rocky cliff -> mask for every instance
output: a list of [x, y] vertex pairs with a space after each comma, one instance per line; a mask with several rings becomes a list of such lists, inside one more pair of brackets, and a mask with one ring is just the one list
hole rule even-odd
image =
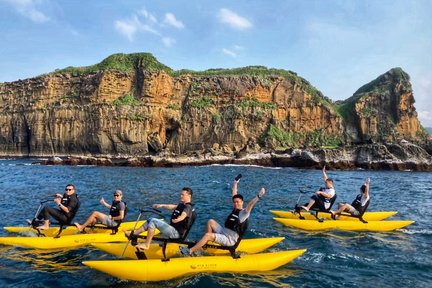
[[175, 71], [157, 61], [150, 53], [116, 54], [93, 66], [77, 68], [71, 67], [35, 78], [0, 84], [0, 154], [7, 156], [74, 156], [169, 157], [185, 155], [190, 156], [210, 154], [215, 157], [221, 156], [238, 158], [251, 153], [282, 153], [294, 149], [342, 149], [348, 145], [398, 143], [403, 139], [421, 146], [428, 145], [428, 134], [419, 123], [414, 106], [414, 99], [408, 75], [399, 68], [393, 69], [361, 88], [351, 97], [345, 101], [336, 103], [325, 97], [307, 81], [293, 72], [256, 66], [233, 69], [212, 69], [200, 72], [183, 70]]

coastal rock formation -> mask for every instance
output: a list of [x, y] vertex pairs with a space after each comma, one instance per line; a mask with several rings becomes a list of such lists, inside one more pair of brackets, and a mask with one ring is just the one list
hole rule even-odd
[[[414, 106], [414, 99], [408, 75], [399, 68], [393, 69], [361, 88], [346, 101], [334, 103], [325, 97], [308, 82], [293, 72], [256, 66], [233, 69], [212, 69], [201, 72], [182, 70], [176, 71], [158, 62], [150, 53], [127, 54], [116, 54], [93, 66], [77, 68], [70, 67], [37, 77], [8, 83], [0, 83], [0, 156], [80, 156], [73, 159], [92, 159], [97, 157], [101, 163], [109, 164], [112, 158], [128, 159], [129, 165], [153, 165], [163, 159], [177, 159], [182, 156], [212, 159], [220, 158], [218, 162], [239, 160], [252, 155], [261, 155], [265, 164], [274, 165], [277, 157], [264, 155], [275, 155], [288, 149], [301, 149], [302, 153], [289, 159], [298, 159], [297, 166], [314, 165], [321, 162], [335, 162], [340, 155], [336, 153], [335, 158], [319, 157], [312, 152], [321, 149], [343, 152], [348, 146], [351, 151], [356, 151], [358, 145], [373, 144], [388, 147], [404, 139], [420, 148], [429, 146], [428, 134], [419, 123]], [[409, 161], [410, 155], [404, 148], [394, 156], [401, 161]], [[353, 163], [363, 163], [364, 152], [357, 152]], [[425, 160], [429, 154], [421, 152]]]

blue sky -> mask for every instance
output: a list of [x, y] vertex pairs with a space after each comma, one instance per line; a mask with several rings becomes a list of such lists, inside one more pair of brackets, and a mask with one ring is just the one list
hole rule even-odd
[[7, 82], [34, 77], [66, 66], [86, 66], [95, 64], [114, 53], [150, 52], [161, 62], [174, 69], [206, 70], [212, 68], [229, 68], [257, 65], [294, 71], [309, 81], [325, 95], [333, 100], [347, 99], [359, 88], [394, 67], [400, 67], [410, 75], [416, 101], [415, 106], [423, 126], [432, 127], [432, 1], [426, 0], [252, 0], [225, 1], [191, 0], [93, 0], [89, 1], [75, 0], [0, 0], [0, 82]]

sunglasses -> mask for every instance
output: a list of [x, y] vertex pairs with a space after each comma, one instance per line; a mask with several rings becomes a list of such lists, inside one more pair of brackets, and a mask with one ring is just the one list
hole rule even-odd
[[65, 191], [72, 191], [73, 189], [66, 188]]
[[122, 195], [116, 194], [114, 194], [114, 197], [118, 197]]

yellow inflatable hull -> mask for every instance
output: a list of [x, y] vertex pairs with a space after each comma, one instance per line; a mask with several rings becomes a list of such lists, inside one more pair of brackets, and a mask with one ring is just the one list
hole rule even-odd
[[[398, 213], [395, 211], [376, 211], [372, 212], [364, 212], [363, 219], [367, 221], [377, 221], [384, 220]], [[299, 214], [292, 211], [272, 210], [269, 211], [280, 218], [299, 219]], [[350, 217], [348, 213], [342, 213], [339, 220], [350, 221], [359, 221], [359, 219], [354, 217]], [[312, 214], [310, 214], [315, 212], [301, 212], [301, 214], [305, 220], [316, 220], [316, 217]], [[318, 218], [331, 219], [331, 214], [327, 212], [318, 212]]]
[[324, 230], [333, 229], [354, 231], [359, 230], [382, 231], [390, 231], [402, 228], [411, 224], [415, 221], [407, 220], [394, 220], [372, 221], [368, 221], [368, 223], [364, 223], [358, 220], [356, 221], [330, 220], [325, 220], [321, 222], [317, 220], [303, 220], [299, 219], [277, 218], [272, 218], [275, 220], [285, 225], [305, 230]]
[[164, 261], [156, 259], [144, 260], [116, 260], [94, 261], [86, 261], [82, 262], [87, 266], [118, 278], [126, 280], [139, 281], [163, 281], [194, 274], [201, 273], [241, 273], [259, 271], [266, 271], [273, 270], [284, 265], [303, 254], [306, 250], [303, 249], [299, 250], [292, 250], [248, 255], [244, 255], [237, 259], [234, 259], [230, 256], [215, 256], [193, 257], [173, 258], [168, 261]]
[[[267, 238], [245, 239], [242, 240], [236, 250], [237, 252], [251, 254], [259, 253], [284, 240], [284, 237], [276, 237], [272, 238]], [[135, 246], [126, 243], [92, 243], [92, 246], [115, 256], [120, 257], [123, 255], [124, 258], [137, 259]], [[158, 244], [151, 244], [150, 249], [148, 250], [143, 250], [148, 259], [162, 259], [163, 257], [161, 246]], [[179, 248], [182, 244], [172, 243], [168, 243], [166, 247], [166, 257], [170, 258], [179, 254]], [[206, 248], [204, 252], [214, 255], [224, 255], [229, 254], [229, 251], [212, 248]]]
[[[11, 233], [18, 233], [28, 235], [37, 235], [37, 230], [36, 230], [29, 226], [9, 226], [3, 228]], [[42, 234], [48, 237], [55, 237], [58, 233], [60, 228], [57, 226], [53, 226], [46, 230], [41, 230]], [[73, 226], [68, 226], [64, 228], [61, 234], [62, 236], [66, 235], [70, 235], [77, 234], [78, 231], [75, 225], [71, 225]], [[119, 231], [126, 230], [130, 230], [134, 227], [136, 222], [124, 222], [119, 226]], [[112, 232], [111, 229], [105, 229], [99, 224], [94, 227], [93, 233], [102, 233], [109, 234]], [[139, 221], [136, 227], [140, 227], [145, 221]], [[89, 227], [85, 229], [89, 232]]]
[[[102, 233], [80, 234], [68, 235], [62, 236], [58, 238], [50, 237], [0, 237], [0, 244], [4, 245], [8, 245], [19, 246], [29, 248], [46, 250], [49, 249], [71, 249], [91, 244], [92, 243], [124, 242], [127, 242], [128, 240], [122, 231], [117, 233], [113, 235]], [[146, 231], [140, 235], [145, 235], [148, 233]], [[156, 229], [155, 234], [157, 234], [160, 232]]]

